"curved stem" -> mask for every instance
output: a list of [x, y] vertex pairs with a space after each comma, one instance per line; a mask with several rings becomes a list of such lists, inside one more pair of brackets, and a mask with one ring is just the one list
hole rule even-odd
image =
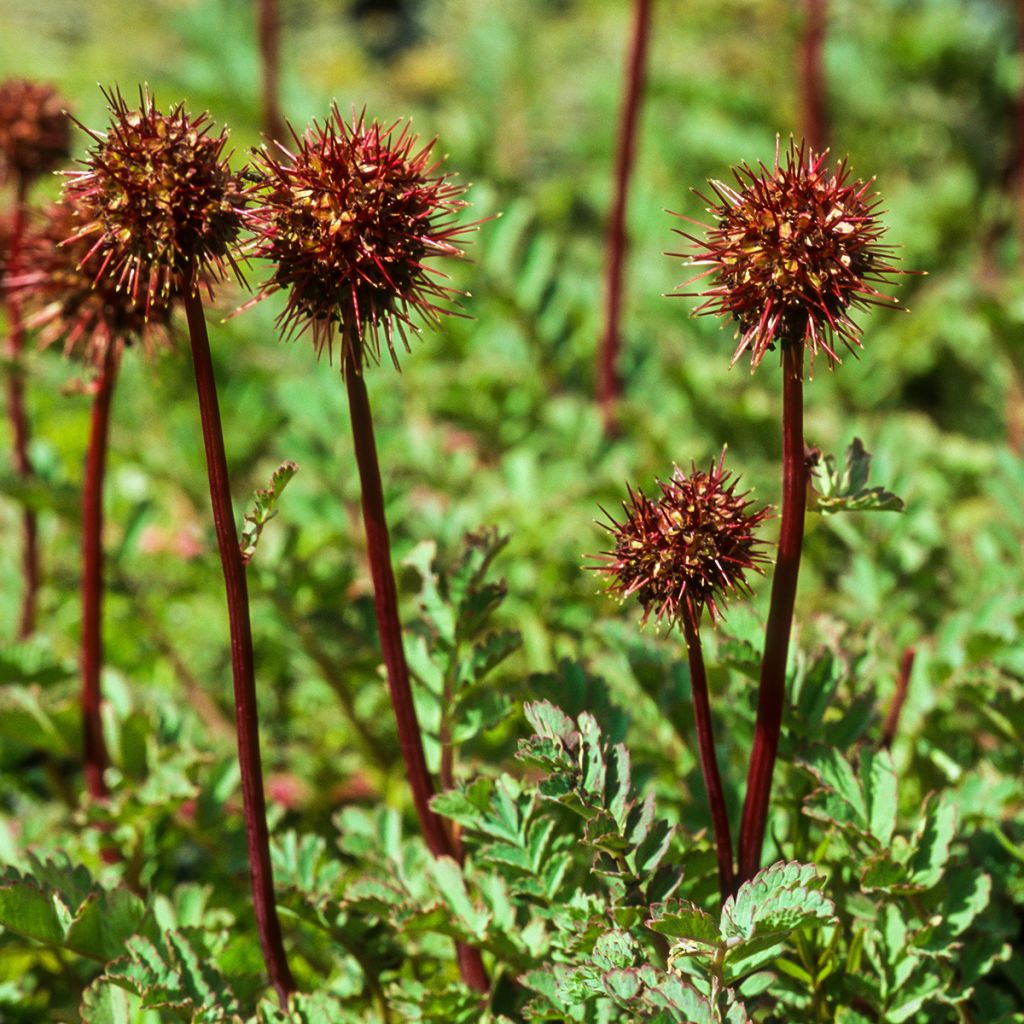
[[[28, 451], [30, 431], [24, 396], [24, 379], [19, 361], [25, 345], [25, 334], [21, 319], [20, 301], [15, 291], [7, 289], [6, 304], [9, 326], [5, 353], [11, 364], [7, 380], [7, 407], [13, 435], [13, 462], [16, 473], [23, 478], [30, 478], [34, 473]], [[35, 510], [24, 508], [22, 515], [22, 562], [23, 592], [17, 636], [23, 641], [35, 631], [40, 580], [37, 517]], [[18, 178], [15, 207], [9, 251], [7, 276], [14, 279], [18, 272], [27, 219], [27, 183], [23, 176]]]
[[615, 168], [614, 200], [606, 238], [606, 322], [598, 359], [598, 399], [603, 415], [607, 433], [615, 429], [615, 405], [622, 391], [617, 365], [621, 345], [620, 324], [627, 239], [626, 220], [630, 182], [634, 163], [640, 104], [645, 82], [648, 45], [650, 36], [652, 0], [635, 0], [633, 32], [630, 44], [624, 97], [620, 117]]
[[803, 537], [807, 475], [803, 435], [802, 344], [785, 343], [783, 355], [783, 490], [780, 536], [761, 669], [756, 722], [739, 838], [738, 882], [749, 880], [759, 869], [785, 698], [786, 666], [795, 602]]
[[120, 355], [117, 344], [110, 344], [104, 359], [93, 400], [82, 497], [82, 574], [81, 705], [84, 745], [84, 771], [87, 791], [94, 799], [103, 800], [109, 795], [103, 774], [109, 760], [103, 733], [101, 711], [102, 702], [101, 675], [103, 661], [102, 612], [104, 592], [102, 535], [104, 479], [107, 459], [110, 412], [119, 366]]
[[[391, 700], [396, 719], [399, 743], [412, 793], [414, 805], [427, 846], [435, 857], [446, 856], [461, 860], [442, 819], [429, 807], [436, 790], [426, 764], [403, 645], [381, 478], [368, 395], [362, 371], [352, 353], [352, 346], [346, 345], [345, 374], [356, 459], [360, 478], [362, 508], [377, 622]], [[489, 982], [479, 950], [459, 943], [458, 957], [463, 981], [478, 992], [489, 991]]]
[[286, 957], [275, 903], [261, 762], [253, 651], [246, 575], [238, 540], [230, 492], [229, 478], [208, 336], [201, 300], [196, 292], [185, 299], [206, 456], [214, 521], [226, 590], [230, 632], [238, 756], [240, 764], [253, 902], [260, 942], [270, 979], [283, 1005], [296, 987]]
[[731, 835], [725, 796], [716, 756], [707, 680], [698, 626], [691, 623], [688, 616], [684, 615], [683, 622], [690, 669], [691, 687], [700, 761], [712, 819], [719, 873], [720, 897], [723, 902], [734, 890], [734, 873]]
[[257, 21], [257, 29], [262, 65], [262, 90], [264, 121], [264, 130], [271, 140], [284, 141], [285, 127], [279, 101], [280, 55], [280, 20], [277, 0], [258, 0]]
[[828, 135], [823, 54], [827, 20], [827, 0], [805, 0], [805, 17], [801, 53], [801, 100], [804, 137], [811, 149], [819, 154], [828, 146]]

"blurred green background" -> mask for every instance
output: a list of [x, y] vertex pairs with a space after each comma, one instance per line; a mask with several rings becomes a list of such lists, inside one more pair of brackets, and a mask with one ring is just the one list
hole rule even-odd
[[[776, 135], [797, 132], [800, 5], [783, 0], [658, 0], [630, 214], [631, 248], [624, 327], [622, 434], [605, 440], [592, 398], [596, 341], [601, 334], [603, 241], [630, 13], [626, 0], [282, 0], [283, 111], [299, 130], [335, 101], [385, 121], [409, 116], [469, 186], [467, 218], [487, 217], [455, 273], [469, 316], [423, 334], [397, 372], [382, 366], [369, 375], [397, 560], [426, 540], [451, 560], [466, 530], [493, 523], [512, 538], [496, 567], [509, 581], [500, 623], [523, 631], [525, 645], [494, 683], [510, 696], [573, 691], [560, 659], [580, 656], [602, 673], [637, 722], [636, 753], [669, 743], [674, 769], [656, 780], [671, 814], [701, 815], [692, 751], [671, 740], [663, 711], [688, 685], [676, 670], [679, 640], [635, 631], [636, 609], [611, 604], [581, 565], [604, 546], [597, 505], [615, 510], [628, 482], [649, 489], [676, 464], [705, 463], [728, 443], [731, 463], [762, 501], [779, 502], [779, 369], [770, 357], [753, 377], [742, 363], [730, 371], [732, 329], [688, 316], [694, 300], [663, 297], [686, 278], [668, 209], [700, 218], [702, 202], [689, 191], [741, 161], [772, 160]], [[857, 435], [874, 454], [873, 477], [905, 498], [907, 513], [811, 519], [797, 615], [800, 645], [835, 644], [862, 659], [861, 674], [887, 700], [903, 647], [921, 648], [905, 724], [912, 733], [965, 673], [1022, 672], [1020, 560], [1024, 467], [1011, 445], [1024, 313], [1010, 176], [1016, 94], [1022, 83], [1013, 5], [989, 0], [832, 0], [825, 57], [833, 149], [884, 195], [888, 235], [909, 270], [897, 293], [910, 311], [864, 315], [864, 352], [832, 373], [822, 363], [807, 390], [807, 441], [839, 455]], [[215, 328], [212, 336], [238, 513], [284, 458], [301, 466], [250, 570], [269, 772], [303, 780], [286, 813], [325, 817], [352, 792], [403, 796], [377, 655], [345, 398], [337, 367], [315, 362], [310, 344], [275, 340], [276, 298]], [[130, 352], [115, 401], [108, 497], [107, 687], [118, 723], [140, 702], [197, 710], [226, 757], [231, 743], [215, 727], [231, 713], [226, 624], [187, 345], [148, 361]], [[136, 3], [0, 2], [0, 67], [56, 84], [81, 122], [101, 129], [107, 122], [97, 82], [131, 93], [146, 81], [164, 106], [180, 99], [231, 127], [239, 167], [260, 139], [259, 72], [252, 3], [241, 0]], [[77, 371], [51, 351], [31, 357], [32, 453], [47, 490], [41, 498], [45, 574], [40, 657], [62, 668], [47, 692], [65, 703], [71, 745], [78, 617], [77, 509], [89, 400], [64, 388]], [[0, 502], [0, 633], [12, 635], [18, 600], [16, 503]], [[755, 601], [732, 612], [726, 633], [756, 641], [768, 591], [760, 582]], [[501, 734], [479, 736], [463, 750], [463, 768], [506, 751]], [[337, 698], [341, 692], [374, 740], [361, 748]], [[408, 619], [416, 618], [417, 574], [399, 574]], [[215, 311], [224, 316], [245, 299], [224, 289]], [[42, 813], [26, 838], [54, 842]], [[680, 768], [694, 786], [688, 795], [675, 784]], [[736, 780], [746, 744], [735, 735]]]

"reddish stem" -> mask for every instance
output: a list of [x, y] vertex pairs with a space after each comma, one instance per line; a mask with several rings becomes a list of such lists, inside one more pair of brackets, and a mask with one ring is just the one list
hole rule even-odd
[[280, 55], [280, 22], [277, 0], [258, 0], [257, 19], [257, 28], [262, 65], [262, 93], [265, 131], [270, 139], [281, 141], [285, 138], [285, 126], [279, 103]]
[[82, 579], [81, 704], [84, 744], [84, 771], [87, 791], [94, 799], [103, 800], [109, 795], [103, 775], [109, 760], [103, 733], [101, 711], [102, 702], [101, 675], [103, 661], [102, 608], [104, 595], [102, 538], [104, 478], [107, 459], [110, 412], [119, 366], [119, 351], [113, 343], [108, 349], [98, 379], [93, 401], [82, 498], [82, 543], [83, 575]]
[[906, 648], [902, 656], [900, 670], [895, 691], [883, 727], [880, 745], [883, 749], [890, 749], [897, 733], [902, 711], [907, 695], [911, 676], [916, 655], [916, 648], [911, 645]]
[[818, 153], [823, 152], [828, 144], [828, 135], [823, 54], [827, 20], [827, 0], [805, 0], [805, 17], [801, 53], [801, 102], [804, 137], [811, 149]]
[[261, 945], [270, 980], [284, 1007], [296, 986], [285, 954], [275, 902], [260, 752], [258, 715], [246, 574], [238, 540], [229, 485], [229, 476], [208, 336], [201, 299], [190, 290], [185, 301], [203, 433], [215, 530], [219, 548], [227, 597], [230, 632], [238, 756], [240, 765], [254, 911]]
[[803, 437], [802, 344], [785, 342], [783, 353], [783, 487], [780, 536], [762, 660], [755, 729], [739, 838], [738, 879], [740, 884], [748, 880], [759, 870], [785, 698], [786, 668], [797, 586], [804, 528], [807, 475]]
[[[30, 431], [24, 396], [24, 382], [20, 360], [25, 344], [25, 332], [22, 323], [20, 301], [15, 290], [7, 290], [6, 305], [9, 324], [5, 356], [11, 363], [7, 379], [7, 405], [13, 439], [13, 462], [16, 473], [26, 481], [34, 474], [28, 450]], [[37, 519], [34, 509], [24, 508], [22, 515], [22, 563], [23, 591], [17, 638], [24, 640], [35, 632], [40, 578]], [[27, 180], [21, 175], [17, 182], [15, 210], [9, 249], [7, 276], [12, 279], [17, 276], [27, 220]]]
[[731, 835], [725, 796], [716, 756], [707, 679], [698, 628], [684, 614], [683, 623], [687, 646], [691, 680], [691, 689], [698, 742], [699, 757], [711, 814], [719, 872], [720, 896], [723, 902], [734, 890], [734, 871]]
[[629, 190], [635, 155], [640, 104], [645, 84], [647, 56], [650, 35], [652, 0], [635, 0], [633, 32], [629, 48], [624, 98], [620, 114], [615, 169], [613, 206], [606, 236], [606, 325], [598, 356], [598, 400], [603, 414], [606, 432], [612, 432], [615, 427], [615, 406], [621, 394], [622, 385], [617, 366], [621, 344], [620, 326], [626, 253], [628, 244], [626, 222]]
[[[442, 820], [429, 806], [436, 790], [426, 764], [403, 645], [382, 485], [369, 400], [364, 377], [351, 348], [347, 345], [345, 373], [356, 459], [361, 484], [363, 516], [378, 628], [392, 705], [396, 719], [399, 742], [412, 792], [414, 805], [427, 846], [435, 857], [446, 856], [462, 860]], [[489, 991], [489, 982], [479, 950], [459, 943], [458, 956], [462, 978], [468, 986], [482, 993]]]

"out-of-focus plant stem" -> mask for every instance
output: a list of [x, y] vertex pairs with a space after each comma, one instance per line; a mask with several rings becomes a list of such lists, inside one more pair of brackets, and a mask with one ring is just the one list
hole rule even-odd
[[[22, 321], [20, 302], [15, 291], [7, 289], [5, 302], [8, 321], [8, 333], [5, 355], [9, 363], [7, 382], [7, 406], [13, 440], [13, 461], [15, 472], [26, 481], [34, 475], [29, 453], [30, 430], [24, 395], [25, 389], [21, 359], [25, 344], [25, 333]], [[23, 591], [17, 633], [18, 639], [25, 640], [35, 632], [40, 578], [37, 515], [33, 509], [25, 508], [22, 513], [22, 565]], [[27, 182], [23, 175], [17, 178], [14, 216], [9, 247], [7, 275], [12, 279], [17, 275], [27, 222]]]
[[890, 749], [894, 741], [898, 731], [900, 719], [907, 695], [916, 655], [916, 650], [914, 646], [908, 646], [903, 653], [895, 691], [884, 723], [880, 745], [884, 749]]
[[801, 96], [803, 135], [810, 148], [818, 154], [827, 149], [829, 136], [823, 54], [827, 23], [827, 0], [805, 0], [805, 16], [800, 58]]
[[785, 341], [783, 345], [783, 479], [780, 535], [762, 660], [755, 729], [738, 845], [738, 883], [746, 882], [759, 870], [785, 698], [786, 668], [798, 580], [806, 508], [807, 472], [803, 433], [803, 347], [799, 341]]
[[646, 68], [651, 26], [652, 0], [635, 0], [633, 30], [629, 46], [624, 95], [620, 116], [614, 174], [614, 198], [606, 236], [605, 259], [605, 327], [598, 354], [597, 379], [598, 399], [607, 433], [614, 432], [616, 424], [616, 405], [621, 395], [621, 382], [618, 366], [621, 344], [621, 316], [626, 258], [628, 245], [627, 226], [628, 199], [634, 161], [640, 108], [646, 77]]
[[[369, 400], [361, 365], [353, 354], [354, 344], [345, 346], [345, 375], [356, 459], [360, 479], [362, 508], [378, 628], [393, 710], [395, 714], [400, 747], [412, 793], [414, 805], [427, 846], [435, 857], [448, 856], [460, 861], [459, 853], [442, 819], [429, 807], [436, 790], [426, 763], [404, 650], [381, 478]], [[481, 993], [489, 991], [489, 981], [479, 950], [459, 942], [458, 958], [463, 979], [468, 986]]]
[[238, 755], [241, 772], [246, 829], [254, 907], [260, 942], [270, 979], [284, 1007], [296, 986], [285, 953], [275, 904], [259, 740], [259, 730], [252, 641], [246, 573], [238, 541], [211, 354], [202, 303], [197, 291], [190, 287], [185, 301], [205, 447], [214, 522], [226, 589], [230, 631]]
[[257, 0], [257, 30], [262, 68], [262, 96], [265, 132], [270, 139], [284, 141], [286, 128], [280, 106], [280, 23], [278, 0]]
[[101, 676], [103, 662], [102, 617], [104, 593], [103, 542], [103, 501], [111, 406], [119, 368], [120, 350], [116, 343], [108, 347], [97, 381], [93, 400], [82, 497], [82, 552], [83, 566], [82, 585], [81, 700], [84, 746], [84, 770], [87, 792], [95, 799], [105, 799], [109, 793], [103, 775], [110, 760], [103, 734]]

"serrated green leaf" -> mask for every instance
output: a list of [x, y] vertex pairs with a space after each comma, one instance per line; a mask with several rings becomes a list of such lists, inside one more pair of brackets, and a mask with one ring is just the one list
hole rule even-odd
[[66, 931], [71, 919], [71, 912], [51, 890], [45, 889], [30, 879], [20, 878], [0, 881], [0, 925], [7, 929], [25, 937], [51, 945], [62, 945]]
[[647, 927], [655, 931], [673, 938], [711, 947], [717, 947], [721, 942], [718, 922], [709, 914], [691, 902], [680, 899], [672, 899], [651, 906], [651, 916], [646, 922]]
[[63, 943], [68, 949], [101, 962], [108, 962], [123, 954], [126, 941], [138, 930], [145, 913], [145, 905], [139, 897], [125, 887], [107, 891], [96, 889], [90, 894], [77, 910], [64, 939]]
[[243, 563], [250, 562], [255, 553], [264, 528], [278, 513], [277, 505], [284, 490], [298, 470], [298, 465], [291, 460], [281, 463], [273, 473], [268, 487], [255, 490], [252, 508], [245, 514], [240, 534], [240, 546]]

